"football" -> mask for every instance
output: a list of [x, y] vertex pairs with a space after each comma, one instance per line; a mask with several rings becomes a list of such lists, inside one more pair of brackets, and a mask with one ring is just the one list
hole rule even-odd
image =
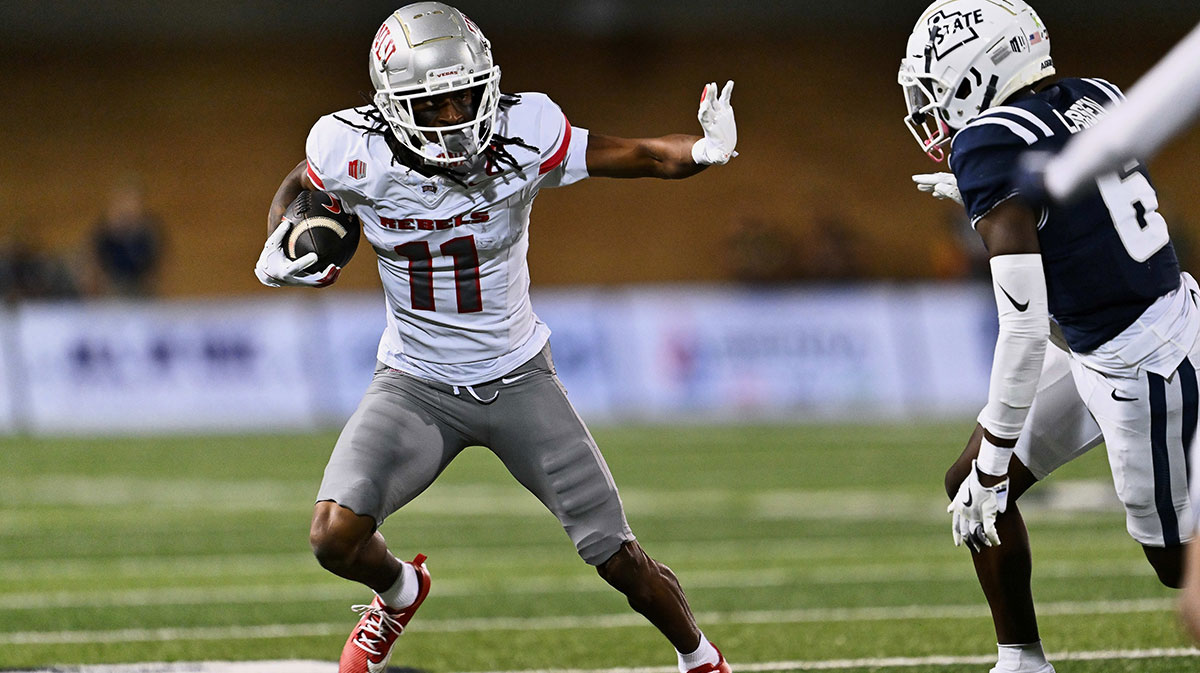
[[288, 258], [294, 260], [314, 251], [318, 256], [317, 261], [308, 268], [314, 271], [320, 271], [332, 264], [342, 269], [348, 263], [356, 251], [360, 236], [360, 223], [358, 217], [348, 210], [338, 199], [323, 191], [302, 191], [287, 208], [284, 217], [293, 225], [284, 242], [284, 249]]

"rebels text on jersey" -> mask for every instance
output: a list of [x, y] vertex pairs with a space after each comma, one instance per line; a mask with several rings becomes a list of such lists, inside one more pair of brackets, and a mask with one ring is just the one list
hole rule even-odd
[[[1158, 201], [1144, 164], [1132, 161], [1124, 170], [1100, 178], [1092, 188], [1070, 204], [1049, 206], [1041, 212], [1038, 228], [1050, 309], [1073, 352], [1089, 352], [1125, 330], [1159, 297], [1180, 286], [1180, 269], [1162, 217], [1156, 212]], [[1058, 151], [1072, 135], [1094, 124], [1109, 108], [1124, 99], [1116, 86], [1099, 79], [1064, 79], [1014, 103], [989, 109], [972, 120], [953, 138], [950, 163], [973, 226], [999, 204], [1016, 195], [1012, 180], [1020, 155], [1031, 147]]]
[[529, 273], [526, 259], [530, 208], [539, 188], [566, 185], [587, 177], [585, 158], [587, 130], [572, 127], [558, 106], [543, 94], [525, 93], [499, 111], [495, 135], [519, 141], [504, 146], [518, 166], [479, 158], [461, 177], [463, 186], [444, 176], [427, 177], [392, 160], [393, 154], [382, 133], [362, 131], [373, 123], [364, 116], [368, 108], [347, 109], [319, 119], [307, 140], [308, 175], [314, 185], [339, 197], [362, 221], [364, 233], [376, 253], [388, 311], [387, 325], [377, 355], [384, 364], [415, 376], [454, 385], [473, 385], [498, 378], [535, 356], [548, 340], [549, 330], [533, 313], [529, 296]]

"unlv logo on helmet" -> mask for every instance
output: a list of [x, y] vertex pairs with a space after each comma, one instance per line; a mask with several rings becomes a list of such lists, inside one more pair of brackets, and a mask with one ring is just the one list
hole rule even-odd
[[936, 58], [941, 59], [958, 48], [979, 38], [979, 34], [975, 27], [984, 21], [982, 10], [977, 9], [966, 13], [958, 11], [948, 12], [940, 10], [931, 16], [927, 21], [930, 31], [930, 39]]

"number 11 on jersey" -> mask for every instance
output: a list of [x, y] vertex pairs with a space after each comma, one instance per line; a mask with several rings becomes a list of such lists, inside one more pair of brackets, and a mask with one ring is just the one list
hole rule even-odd
[[[442, 244], [439, 249], [442, 256], [451, 257], [453, 261], [458, 313], [471, 313], [483, 311], [478, 256], [473, 234], [452, 239]], [[409, 259], [410, 293], [412, 308], [416, 310], [437, 311], [434, 295], [434, 264], [428, 242], [415, 241], [394, 247], [396, 253]]]

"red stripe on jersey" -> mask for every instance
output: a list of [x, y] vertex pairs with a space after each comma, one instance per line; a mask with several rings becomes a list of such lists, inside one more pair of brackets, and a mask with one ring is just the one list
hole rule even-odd
[[325, 188], [322, 181], [313, 168], [310, 163], [306, 162], [306, 171], [307, 175], [314, 186], [323, 191], [325, 190]]
[[544, 174], [556, 168], [562, 163], [565, 158], [571, 138], [572, 128], [564, 114], [565, 130], [562, 143], [552, 156], [541, 164], [539, 171], [539, 175]]

